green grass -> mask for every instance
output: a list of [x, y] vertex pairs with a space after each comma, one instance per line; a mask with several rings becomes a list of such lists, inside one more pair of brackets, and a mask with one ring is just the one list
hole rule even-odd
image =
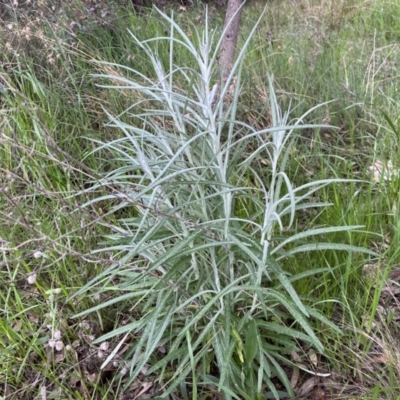
[[[276, 244], [300, 232], [323, 227], [363, 225], [357, 232], [333, 232], [314, 239], [318, 242], [343, 243], [376, 251], [377, 258], [356, 252], [326, 250], [281, 258], [279, 267], [291, 274], [291, 282], [302, 303], [326, 316], [342, 330], [342, 335], [317, 318], [306, 319], [326, 351], [314, 360], [306, 336], [296, 343], [296, 357], [281, 345], [262, 334], [272, 322], [301, 331], [279, 301], [267, 301], [268, 311], [256, 308], [250, 321], [245, 296], [227, 296], [235, 312], [220, 319], [204, 311], [213, 298], [199, 282], [193, 285], [195, 269], [180, 270], [179, 259], [170, 258], [171, 270], [163, 282], [158, 264], [142, 282], [128, 269], [111, 269], [121, 265], [149, 268], [145, 260], [162, 253], [160, 248], [147, 248], [133, 257], [126, 252], [142, 210], [137, 203], [121, 208], [117, 183], [139, 181], [144, 189], [151, 179], [143, 177], [139, 167], [127, 169], [128, 161], [115, 141], [124, 138], [123, 132], [109, 125], [108, 114], [120, 117], [121, 122], [140, 127], [139, 111], [132, 115], [122, 112], [145, 97], [138, 91], [101, 88], [98, 84], [118, 84], [117, 79], [107, 81], [92, 74], [138, 79], [134, 70], [154, 80], [151, 63], [126, 30], [130, 27], [139, 40], [170, 34], [170, 25], [153, 12], [144, 19], [131, 9], [117, 9], [120, 19], [103, 27], [87, 22], [85, 29], [71, 28], [70, 21], [57, 23], [42, 18], [39, 22], [25, 17], [0, 24], [0, 81], [6, 89], [0, 92], [0, 252], [0, 393], [8, 399], [50, 398], [115, 399], [124, 391], [162, 394], [161, 385], [170, 390], [178, 365], [187, 375], [169, 395], [170, 399], [218, 398], [218, 388], [226, 397], [257, 398], [258, 349], [253, 340], [267, 344], [269, 353], [283, 356], [303, 369], [332, 374], [331, 378], [320, 378], [337, 398], [394, 399], [399, 397], [398, 323], [391, 313], [381, 308], [386, 277], [399, 263], [399, 179], [373, 181], [367, 169], [379, 159], [400, 166], [398, 82], [400, 9], [390, 0], [316, 1], [283, 1], [270, 3], [248, 47], [242, 75], [242, 89], [237, 92], [237, 118], [259, 131], [273, 126], [268, 75], [273, 74], [277, 102], [283, 110], [291, 109], [291, 122], [317, 105], [333, 100], [309, 114], [304, 122], [318, 127], [298, 131], [288, 154], [286, 173], [296, 187], [321, 179], [359, 179], [323, 187], [310, 201], [332, 203], [329, 207], [300, 209], [291, 227], [282, 231], [276, 227], [273, 233]], [[269, 163], [265, 155], [231, 176], [236, 184], [252, 189], [238, 198], [233, 209], [242, 220], [261, 221], [262, 187], [256, 177], [268, 173]], [[195, 177], [187, 175], [163, 188], [174, 199], [177, 215], [184, 217], [183, 211], [199, 212], [195, 220], [205, 218], [195, 206], [203, 189], [189, 193], [182, 184]], [[231, 284], [229, 265], [231, 259], [213, 251], [196, 253], [202, 283], [216, 278], [206, 267], [212, 260], [228, 293]], [[174, 301], [168, 281], [178, 282], [190, 296], [204, 292], [182, 315], [170, 315], [160, 305]], [[263, 9], [263, 2], [251, 2], [245, 7], [240, 41], [243, 45]], [[200, 9], [176, 15], [176, 20], [191, 39], [196, 29], [206, 22]], [[173, 247], [186, 226], [176, 219], [164, 221], [157, 235], [162, 238], [169, 229], [166, 250]], [[143, 317], [156, 323], [151, 314], [169, 326], [159, 339], [147, 324], [126, 336], [126, 326]], [[136, 372], [137, 380], [130, 379], [131, 361], [153, 342], [154, 350]], [[215, 194], [202, 211], [216, 220], [224, 218]], [[186, 50], [174, 53], [173, 63], [194, 68], [195, 63]], [[210, 234], [224, 238], [217, 223], [196, 234], [196, 246]], [[168, 43], [152, 44], [167, 69], [169, 64]], [[212, 9], [210, 24], [219, 35], [223, 15]], [[220, 377], [223, 348], [231, 357], [225, 380]], [[365, 277], [365, 264], [377, 266], [379, 279]], [[276, 277], [267, 285], [283, 295], [283, 283]], [[135, 298], [131, 295], [155, 286], [150, 297]], [[169, 119], [156, 118], [166, 132], [173, 132]], [[259, 142], [253, 140], [241, 151], [250, 156]], [[242, 238], [254, 231], [250, 222], [240, 227]], [[271, 384], [279, 393], [287, 390], [271, 374]], [[203, 175], [218, 194], [215, 175]], [[114, 348], [117, 352], [104, 370], [99, 369]], [[301, 372], [295, 391], [311, 376]], [[94, 61], [104, 61], [131, 67], [131, 71]], [[126, 298], [107, 307], [99, 307], [123, 294]], [[100, 185], [103, 175], [114, 179], [113, 185]], [[251, 265], [237, 250], [238, 265]], [[184, 330], [192, 318], [198, 318], [192, 330]], [[320, 127], [324, 120], [340, 129]], [[129, 157], [136, 153], [121, 141]], [[285, 367], [289, 380], [296, 367]], [[195, 161], [205, 156], [192, 149]], [[189, 88], [176, 87], [189, 97]], [[155, 211], [167, 205], [156, 202]], [[98, 151], [99, 142], [108, 144]], [[87, 284], [97, 277], [96, 286]], [[297, 245], [309, 243], [304, 237]], [[289, 243], [288, 252], [296, 248]], [[85, 315], [94, 306], [95, 312]]]

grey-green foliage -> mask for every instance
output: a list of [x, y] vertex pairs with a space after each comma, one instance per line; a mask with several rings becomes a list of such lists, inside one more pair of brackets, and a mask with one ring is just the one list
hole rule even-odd
[[[322, 180], [295, 187], [286, 173], [293, 131], [317, 127], [303, 124], [304, 116], [290, 124], [289, 112], [281, 113], [270, 78], [270, 110], [273, 124], [270, 128], [259, 130], [237, 119], [237, 108], [241, 87], [241, 72], [245, 51], [251, 37], [247, 40], [227, 81], [220, 87], [217, 80], [219, 40], [206, 26], [201, 32], [195, 31], [193, 41], [170, 17], [161, 14], [170, 25], [170, 35], [140, 42], [132, 33], [132, 38], [152, 62], [155, 77], [144, 76], [133, 69], [109, 63], [102, 64], [123, 69], [134, 78], [100, 74], [100, 78], [119, 82], [104, 87], [131, 91], [139, 100], [118, 117], [110, 116], [110, 124], [122, 132], [125, 136], [107, 143], [98, 143], [98, 149], [106, 148], [123, 166], [112, 171], [88, 190], [95, 193], [99, 188], [109, 193], [86, 203], [109, 202], [112, 213], [123, 214], [98, 252], [112, 252], [115, 262], [76, 294], [87, 292], [105, 294], [110, 300], [95, 306], [88, 313], [116, 304], [130, 306], [137, 318], [97, 339], [118, 339], [118, 344], [105, 362], [106, 365], [115, 356], [129, 334], [136, 333], [127, 356], [130, 364], [130, 383], [146, 366], [148, 375], [155, 374], [165, 386], [164, 397], [178, 387], [185, 392], [188, 385], [194, 398], [200, 389], [210, 384], [222, 391], [225, 398], [255, 399], [266, 389], [277, 399], [283, 394], [276, 390], [272, 377], [279, 377], [285, 388], [285, 394], [294, 394], [287, 377], [281, 366], [300, 341], [322, 352], [323, 346], [310, 325], [309, 316], [336, 330], [334, 325], [309, 304], [300, 299], [292, 285], [295, 278], [282, 268], [282, 258], [318, 249], [365, 250], [349, 246], [318, 242], [315, 237], [333, 232], [355, 230], [357, 226], [319, 228], [298, 233], [281, 240], [274, 235], [293, 225], [297, 211], [312, 207], [325, 207], [329, 204], [310, 201], [320, 188], [339, 180]], [[174, 54], [183, 50], [189, 54], [194, 68], [174, 64]], [[169, 57], [167, 61], [159, 56], [156, 45], [165, 40], [169, 46]], [[260, 158], [265, 164], [263, 170], [253, 167]], [[162, 346], [168, 350], [163, 354], [156, 351]], [[257, 149], [248, 153], [249, 142]], [[308, 271], [312, 276], [319, 271]]]

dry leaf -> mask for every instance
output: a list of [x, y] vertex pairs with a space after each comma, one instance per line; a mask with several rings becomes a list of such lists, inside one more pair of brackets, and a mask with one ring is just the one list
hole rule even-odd
[[60, 363], [60, 362], [64, 361], [65, 357], [65, 356], [64, 352], [58, 352], [57, 354], [56, 352], [54, 359], [56, 363]]
[[299, 397], [305, 396], [309, 394], [315, 387], [318, 383], [319, 380], [318, 377], [313, 377], [308, 379], [307, 379], [296, 392], [296, 395]]
[[375, 182], [379, 182], [382, 178], [387, 181], [391, 181], [394, 178], [399, 175], [399, 170], [395, 170], [393, 166], [392, 161], [390, 160], [386, 163], [380, 160], [376, 160], [373, 165], [369, 166], [367, 170], [369, 175], [372, 175], [373, 179]]
[[299, 368], [295, 367], [294, 366], [292, 373], [290, 381], [290, 384], [293, 390], [294, 389], [298, 386], [297, 385], [299, 380]]
[[312, 365], [316, 368], [318, 365], [318, 356], [315, 352], [314, 350], [310, 350], [309, 355], [309, 359]]
[[21, 330], [22, 325], [22, 321], [21, 319], [17, 319], [15, 323], [14, 323], [12, 327], [13, 331], [18, 332]]
[[91, 374], [85, 374], [85, 376], [89, 382], [93, 382], [92, 383], [97, 381], [98, 379], [98, 373], [93, 373]]
[[139, 398], [141, 396], [151, 388], [153, 384], [152, 382], [144, 382], [143, 385], [143, 389], [138, 393], [134, 399], [135, 400]]
[[309, 395], [309, 400], [322, 400], [326, 398], [326, 394], [324, 390], [318, 387], [316, 387]]
[[372, 362], [380, 364], [387, 364], [389, 361], [389, 359], [387, 355], [386, 354], [382, 354], [373, 358]]

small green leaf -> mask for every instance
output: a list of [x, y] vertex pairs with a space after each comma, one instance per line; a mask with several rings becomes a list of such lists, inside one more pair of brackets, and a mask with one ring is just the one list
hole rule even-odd
[[236, 351], [241, 362], [242, 363], [244, 363], [243, 350], [243, 342], [239, 334], [236, 330], [236, 329], [232, 327], [231, 332], [232, 335], [236, 341]]
[[258, 351], [258, 330], [256, 320], [252, 319], [247, 326], [247, 330], [245, 339], [244, 352], [245, 360], [248, 367], [252, 364], [255, 357]]

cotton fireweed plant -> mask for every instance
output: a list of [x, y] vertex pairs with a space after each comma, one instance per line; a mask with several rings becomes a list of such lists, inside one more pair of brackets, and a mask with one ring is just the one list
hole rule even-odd
[[[222, 392], [224, 398], [253, 399], [266, 392], [276, 398], [294, 394], [282, 364], [291, 362], [289, 354], [301, 344], [323, 351], [323, 346], [309, 323], [309, 317], [321, 321], [328, 327], [338, 329], [310, 304], [299, 297], [291, 283], [300, 277], [283, 270], [283, 260], [297, 253], [330, 249], [368, 251], [348, 245], [318, 242], [315, 236], [354, 230], [359, 226], [329, 227], [307, 230], [279, 240], [280, 231], [291, 227], [299, 210], [328, 206], [309, 199], [324, 186], [345, 180], [319, 180], [295, 187], [285, 172], [295, 131], [318, 127], [301, 123], [307, 114], [290, 124], [289, 112], [281, 113], [270, 78], [270, 110], [273, 126], [260, 130], [238, 120], [237, 112], [241, 83], [242, 64], [251, 35], [244, 45], [227, 81], [218, 85], [218, 55], [221, 42], [209, 29], [206, 21], [204, 29], [189, 37], [172, 18], [160, 13], [169, 24], [170, 36], [140, 41], [131, 33], [132, 38], [151, 61], [154, 77], [145, 76], [134, 69], [110, 63], [101, 64], [127, 71], [134, 79], [125, 78], [120, 74], [98, 76], [115, 84], [103, 86], [131, 92], [139, 100], [118, 117], [110, 116], [110, 124], [123, 133], [123, 137], [107, 143], [98, 143], [97, 150], [106, 149], [121, 166], [110, 172], [101, 181], [93, 182], [88, 192], [108, 193], [87, 203], [107, 202], [117, 221], [106, 241], [95, 251], [111, 253], [115, 262], [75, 294], [107, 295], [110, 300], [97, 305], [78, 316], [113, 306], [125, 307], [132, 314], [130, 322], [105, 334], [96, 341], [112, 340], [115, 346], [103, 365], [113, 361], [130, 336], [130, 349], [124, 354], [131, 370], [127, 385], [143, 373], [158, 380], [163, 389], [161, 397], [179, 389], [195, 398], [202, 389], [213, 387]], [[175, 65], [177, 52], [185, 52], [191, 57], [194, 67]], [[161, 41], [169, 45], [169, 60], [163, 61], [156, 50]], [[280, 380], [286, 390], [278, 392], [271, 378]], [[260, 158], [265, 162], [263, 171], [253, 167]], [[249, 143], [257, 143], [256, 150], [249, 154]]]

